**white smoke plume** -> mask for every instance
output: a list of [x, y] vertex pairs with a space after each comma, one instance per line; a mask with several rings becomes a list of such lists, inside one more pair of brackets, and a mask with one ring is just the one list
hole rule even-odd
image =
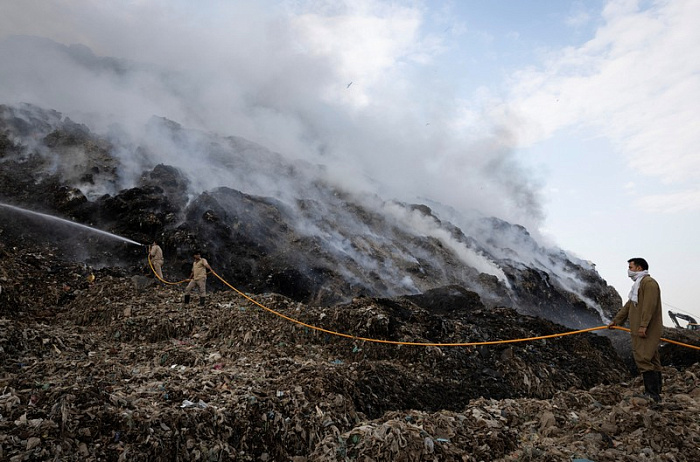
[[489, 124], [487, 115], [475, 113], [438, 80], [431, 65], [443, 48], [440, 38], [427, 33], [420, 5], [403, 6], [367, 0], [360, 2], [168, 2], [142, 1], [125, 4], [112, 2], [23, 0], [0, 5], [0, 62], [0, 102], [11, 104], [25, 102], [54, 109], [91, 128], [114, 133], [116, 122], [132, 139], [118, 149], [125, 171], [138, 172], [142, 164], [167, 163], [189, 172], [195, 192], [225, 185], [251, 193], [285, 197], [285, 184], [241, 178], [217, 167], [227, 162], [189, 138], [175, 145], [166, 135], [159, 139], [153, 131], [152, 117], [164, 117], [190, 128], [250, 140], [249, 153], [255, 155], [255, 142], [299, 162], [323, 165], [327, 177], [346, 190], [375, 192], [387, 198], [411, 202], [422, 195], [462, 210], [476, 209], [535, 230], [542, 217], [537, 182], [518, 165], [511, 148], [516, 143], [510, 130]]

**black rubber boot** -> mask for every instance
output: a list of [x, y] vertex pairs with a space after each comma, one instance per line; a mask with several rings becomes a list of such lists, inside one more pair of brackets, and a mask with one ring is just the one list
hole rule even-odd
[[190, 300], [190, 296], [191, 295], [187, 294], [184, 296], [184, 300], [183, 303], [185, 304], [189, 304]]
[[660, 392], [660, 374], [656, 371], [647, 371], [642, 373], [644, 383], [645, 391], [643, 396], [648, 398], [658, 403], [661, 400], [659, 392]]
[[204, 306], [205, 304], [205, 297], [200, 296], [199, 300], [199, 304], [200, 306]]
[[663, 380], [661, 371], [655, 371], [656, 375], [656, 391], [659, 396], [660, 396], [662, 392]]

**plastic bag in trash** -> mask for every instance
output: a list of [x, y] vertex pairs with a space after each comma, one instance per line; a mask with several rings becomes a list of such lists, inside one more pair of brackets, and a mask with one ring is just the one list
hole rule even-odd
[[200, 400], [196, 403], [193, 402], [188, 400], [183, 400], [183, 401], [180, 407], [183, 408], [196, 407], [201, 408], [205, 408], [209, 406], [202, 400]]

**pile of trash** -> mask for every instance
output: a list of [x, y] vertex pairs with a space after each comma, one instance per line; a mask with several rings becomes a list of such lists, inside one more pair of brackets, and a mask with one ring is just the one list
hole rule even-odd
[[683, 373], [674, 369], [666, 370], [666, 388], [663, 403], [651, 406], [645, 399], [635, 397], [633, 392], [641, 386], [637, 380], [613, 386], [603, 385], [587, 390], [569, 390], [557, 393], [550, 400], [520, 399], [497, 400], [482, 398], [473, 401], [461, 412], [389, 412], [380, 419], [364, 423], [343, 434], [329, 436], [319, 444], [309, 460], [437, 461], [450, 460], [479, 461], [559, 461], [568, 460], [591, 461], [692, 461], [700, 458], [700, 395], [699, 380], [700, 368], [697, 364]]
[[[621, 302], [619, 294], [600, 277], [594, 266], [557, 248], [541, 245], [525, 227], [474, 211], [449, 209], [439, 204], [405, 203], [373, 194], [354, 192], [331, 178], [323, 166], [298, 161], [237, 136], [203, 132], [160, 117], [151, 117], [136, 140], [115, 125], [107, 134], [94, 125], [77, 123], [58, 111], [29, 104], [0, 105], [0, 233], [6, 238], [52, 244], [65, 256], [95, 266], [131, 266], [146, 250], [134, 243], [150, 244], [156, 238], [173, 273], [188, 274], [193, 251], [199, 249], [220, 274], [250, 293], [278, 293], [305, 304], [332, 306], [358, 296], [389, 297], [457, 284], [477, 293], [485, 305], [510, 307], [523, 314], [541, 317], [574, 328], [586, 327], [614, 315]], [[194, 152], [202, 156], [201, 169], [193, 169], [179, 161]], [[164, 143], [187, 148], [180, 155], [168, 154], [159, 148]], [[213, 280], [212, 288], [224, 289]]]
[[[0, 357], [0, 460], [129, 461], [490, 461], [556, 461], [576, 459], [595, 461], [700, 461], [700, 363], [680, 369], [666, 367], [663, 401], [656, 405], [634, 395], [642, 390], [640, 378], [631, 375], [606, 336], [589, 333], [517, 343], [475, 346], [416, 346], [407, 343], [480, 342], [532, 337], [569, 331], [549, 321], [523, 316], [510, 309], [486, 309], [475, 300], [455, 296], [452, 303], [440, 292], [442, 311], [428, 310], [430, 296], [386, 298], [359, 297], [349, 303], [325, 308], [306, 305], [277, 294], [240, 294], [228, 289], [209, 294], [204, 305], [182, 303], [182, 285], [162, 285], [147, 275], [111, 268], [92, 271], [79, 264], [63, 262], [48, 251], [0, 247]], [[397, 343], [374, 343], [359, 338], [374, 338]]]

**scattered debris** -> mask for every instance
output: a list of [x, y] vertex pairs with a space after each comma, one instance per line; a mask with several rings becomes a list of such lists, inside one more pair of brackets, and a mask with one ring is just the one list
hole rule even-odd
[[[112, 269], [95, 270], [95, 282], [87, 282], [80, 267], [36, 250], [1, 248], [0, 275], [9, 280], [0, 298], [0, 460], [214, 461], [394, 461], [491, 460], [694, 461], [700, 459], [700, 364], [666, 369], [663, 400], [659, 405], [634, 397], [642, 389], [640, 378], [631, 376], [605, 336], [586, 334], [514, 344], [477, 347], [424, 347], [377, 344], [329, 335], [284, 320], [229, 290], [212, 293], [206, 307], [181, 304], [181, 287], [158, 284], [137, 289], [130, 277]], [[258, 302], [285, 315], [324, 328], [360, 336], [411, 342], [489, 341], [565, 332], [567, 328], [508, 309], [489, 309], [441, 298], [441, 303], [454, 309], [431, 312], [425, 299], [359, 297], [351, 303], [327, 308], [307, 306], [277, 294], [253, 295]], [[71, 297], [61, 297], [67, 284]]]

